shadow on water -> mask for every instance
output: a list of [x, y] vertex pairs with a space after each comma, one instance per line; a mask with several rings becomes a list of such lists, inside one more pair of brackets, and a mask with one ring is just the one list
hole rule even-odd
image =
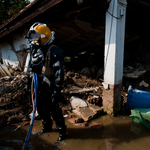
[[[68, 137], [63, 144], [63, 145], [58, 148], [54, 148], [53, 145], [54, 143], [57, 139], [59, 135], [57, 131], [56, 132], [46, 133], [40, 136], [35, 136], [31, 135], [27, 149], [28, 150], [58, 150], [56, 149], [63, 150], [81, 150], [79, 149], [86, 150], [123, 150], [127, 149], [138, 150], [142, 149], [143, 150], [148, 150], [150, 146], [150, 131], [144, 126], [140, 124], [136, 124], [132, 122], [132, 119], [128, 117], [124, 119], [120, 117], [114, 117], [116, 118], [105, 116], [100, 118], [96, 119], [89, 123], [90, 124], [86, 127], [75, 127], [70, 123], [66, 120], [67, 129], [67, 133]], [[23, 142], [24, 140], [29, 126], [26, 126], [14, 132], [14, 127], [12, 127], [6, 128], [0, 131], [0, 149], [7, 150], [18, 150], [22, 149]], [[89, 125], [93, 122], [102, 123], [103, 127], [104, 128], [100, 129], [90, 128]], [[42, 129], [40, 128], [39, 127], [39, 121], [35, 121], [35, 124], [33, 128], [33, 133], [37, 133]]]

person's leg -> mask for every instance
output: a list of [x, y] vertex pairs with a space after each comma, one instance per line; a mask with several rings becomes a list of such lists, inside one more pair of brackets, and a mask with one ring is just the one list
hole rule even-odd
[[60, 108], [58, 103], [57, 102], [53, 102], [51, 106], [52, 106], [51, 109], [51, 115], [55, 122], [55, 126], [56, 128], [59, 132], [59, 137], [55, 143], [54, 146], [58, 146], [62, 140], [66, 139], [66, 128], [65, 121], [63, 117], [61, 108]]
[[43, 126], [43, 130], [40, 132], [38, 133], [41, 134], [45, 132], [48, 132], [52, 131], [52, 119], [50, 117], [50, 101], [49, 96], [50, 98], [49, 94], [51, 94], [47, 92], [42, 90], [43, 91], [39, 92], [37, 100], [37, 110], [42, 120]]

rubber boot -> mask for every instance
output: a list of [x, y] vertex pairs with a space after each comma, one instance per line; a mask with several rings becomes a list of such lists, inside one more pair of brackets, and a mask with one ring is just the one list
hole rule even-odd
[[62, 129], [57, 130], [59, 131], [59, 137], [55, 143], [54, 142], [54, 147], [58, 147], [67, 137], [66, 132], [66, 126]]
[[44, 133], [51, 132], [52, 132], [52, 123], [50, 122], [44, 122], [42, 119], [43, 128], [44, 129], [37, 134], [40, 135]]

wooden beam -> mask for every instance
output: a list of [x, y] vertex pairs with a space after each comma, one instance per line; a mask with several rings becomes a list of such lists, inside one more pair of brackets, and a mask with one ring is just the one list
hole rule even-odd
[[[60, 39], [58, 39], [60, 40], [56, 42], [59, 44], [62, 44], [80, 35], [81, 34], [76, 31], [72, 32], [73, 33], [66, 35], [68, 36], [63, 37]], [[55, 31], [55, 30], [54, 29], [54, 31]]]
[[73, 28], [82, 35], [88, 39], [93, 43], [99, 46], [101, 46], [101, 44], [91, 36], [81, 28], [74, 22], [73, 22], [70, 24], [72, 28]]
[[103, 46], [101, 44], [90, 35], [80, 27], [74, 22], [67, 22], [69, 23], [65, 22], [64, 23], [62, 22], [60, 23], [50, 23], [47, 25], [51, 26], [55, 26], [53, 27], [57, 26], [61, 26], [62, 28], [62, 26], [69, 27], [73, 28], [75, 30], [90, 41], [98, 46]]
[[[76, 52], [78, 52], [85, 47], [90, 46], [88, 45], [92, 44], [92, 42], [87, 42], [78, 47], [74, 49], [73, 49], [67, 53], [66, 54], [66, 55], [70, 55]], [[104, 38], [104, 34], [101, 35], [95, 38], [96, 40], [100, 40]], [[102, 46], [102, 45], [101, 44], [101, 46]]]

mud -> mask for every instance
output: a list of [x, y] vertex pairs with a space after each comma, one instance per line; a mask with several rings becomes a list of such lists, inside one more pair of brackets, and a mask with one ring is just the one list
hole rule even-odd
[[[113, 117], [109, 116], [105, 115], [107, 116], [101, 116], [96, 119], [94, 119], [89, 123], [87, 127], [82, 128], [80, 127], [76, 127], [72, 124], [68, 122], [68, 118], [67, 117], [65, 121], [67, 126], [67, 132], [68, 138], [64, 141], [63, 141], [59, 147], [55, 148], [53, 146], [59, 135], [57, 131], [52, 132], [48, 133], [44, 133], [44, 134], [39, 136], [35, 136], [35, 134], [39, 132], [42, 128], [40, 125], [41, 125], [41, 121], [37, 120], [35, 120], [34, 125], [30, 139], [28, 145], [27, 150], [127, 150], [125, 149], [132, 150], [149, 150], [150, 144], [150, 137], [149, 130], [144, 126], [140, 124], [136, 124], [132, 122], [132, 118], [130, 117]], [[6, 128], [2, 128], [4, 129], [0, 132], [0, 149], [7, 150], [17, 150], [22, 149], [23, 143], [25, 139], [27, 131], [28, 131], [30, 125], [26, 125], [19, 128], [18, 130], [14, 131], [17, 127], [18, 126], [10, 126]], [[103, 128], [99, 129], [88, 127], [94, 122], [103, 124]]]

